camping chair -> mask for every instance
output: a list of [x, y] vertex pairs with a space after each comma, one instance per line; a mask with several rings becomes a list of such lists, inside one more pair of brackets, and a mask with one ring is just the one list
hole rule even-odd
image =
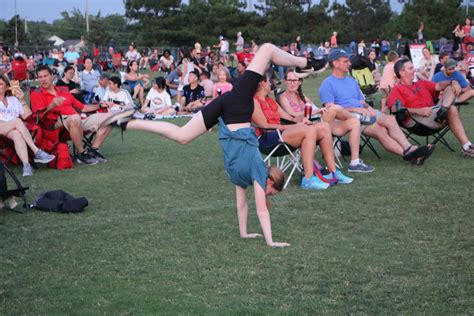
[[276, 161], [276, 165], [283, 173], [290, 169], [290, 172], [285, 182], [284, 187], [285, 189], [287, 187], [293, 175], [296, 170], [302, 174], [303, 168], [300, 162], [301, 154], [299, 148], [294, 148], [289, 145], [283, 141], [282, 135], [280, 131], [276, 129], [266, 129], [257, 127], [263, 132], [261, 137], [265, 137], [265, 133], [276, 131], [278, 134], [279, 139], [277, 143], [270, 146], [260, 146], [259, 150], [261, 154], [265, 155], [264, 162], [270, 166], [272, 158]]
[[368, 67], [361, 69], [352, 69], [350, 73], [352, 77], [356, 80], [361, 90], [364, 94], [364, 95], [369, 96], [375, 94], [378, 90], [373, 76], [372, 73]]
[[[406, 108], [401, 108], [393, 112], [391, 110], [391, 114], [395, 115], [396, 120], [400, 127], [402, 127], [406, 137], [414, 142], [419, 145], [422, 144], [413, 136], [418, 136], [425, 137], [425, 141], [426, 145], [430, 144], [435, 146], [438, 142], [444, 145], [448, 149], [453, 152], [456, 152], [450, 145], [447, 141], [444, 136], [450, 131], [450, 127], [447, 124], [439, 128], [435, 129], [429, 127], [419, 122], [411, 116]], [[407, 115], [415, 122], [414, 126], [410, 127], [404, 126], [404, 121]], [[430, 143], [430, 138], [431, 136], [433, 139]]]
[[16, 154], [14, 144], [12, 140], [5, 136], [1, 135], [0, 136], [0, 159], [1, 163], [5, 164], [9, 164], [18, 165], [19, 163], [19, 159], [17, 155]]
[[350, 74], [357, 82], [360, 88], [364, 95], [369, 96], [374, 94], [379, 90], [375, 82], [372, 72], [370, 68], [370, 62], [368, 58], [364, 56], [357, 55], [352, 58], [351, 63], [351, 67]]
[[[29, 208], [25, 195], [26, 191], [30, 188], [23, 186], [15, 175], [2, 163], [0, 163], [0, 196], [3, 202], [4, 202], [10, 198], [15, 196], [21, 198], [23, 201], [23, 207], [27, 209]], [[6, 175], [7, 173], [15, 183], [17, 188], [16, 189], [8, 190]], [[23, 213], [23, 212], [14, 209], [14, 206], [10, 207], [6, 207], [3, 204], [3, 208], [14, 212]]]

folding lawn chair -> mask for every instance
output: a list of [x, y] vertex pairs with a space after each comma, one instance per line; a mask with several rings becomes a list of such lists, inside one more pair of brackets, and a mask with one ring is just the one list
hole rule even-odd
[[368, 58], [364, 56], [357, 55], [353, 57], [351, 61], [352, 63], [351, 67], [350, 74], [357, 82], [361, 90], [365, 96], [369, 96], [374, 94], [379, 90], [375, 82], [372, 72], [370, 68], [370, 62]]
[[283, 172], [290, 170], [290, 172], [284, 185], [284, 189], [287, 187], [293, 175], [296, 170], [302, 174], [303, 168], [300, 162], [301, 154], [300, 149], [292, 147], [283, 141], [282, 135], [280, 131], [276, 129], [269, 129], [259, 128], [263, 133], [261, 137], [265, 137], [270, 132], [276, 131], [278, 134], [278, 139], [277, 143], [267, 146], [260, 146], [259, 150], [264, 156], [265, 154], [264, 162], [271, 166], [272, 157], [276, 161], [275, 165]]
[[[432, 128], [427, 126], [423, 124], [418, 121], [412, 116], [410, 114], [406, 108], [400, 108], [390, 113], [396, 116], [395, 117], [397, 122], [404, 132], [407, 138], [420, 145], [422, 144], [413, 136], [418, 136], [425, 137], [425, 143], [427, 144], [436, 145], [438, 142], [442, 144], [448, 149], [453, 152], [455, 151], [444, 137], [450, 131], [450, 127], [447, 123], [439, 128]], [[416, 123], [410, 127], [405, 127], [404, 121], [406, 120], [407, 116]], [[460, 105], [468, 104], [467, 103], [459, 103], [455, 105], [459, 108]], [[430, 142], [430, 137], [433, 139]]]
[[[7, 167], [2, 163], [0, 163], [0, 196], [3, 202], [7, 200], [11, 197], [20, 197], [23, 201], [23, 207], [27, 209], [29, 208], [25, 195], [26, 191], [30, 188], [23, 186], [13, 172]], [[8, 190], [6, 174], [8, 174], [16, 185], [16, 189]], [[4, 202], [3, 204], [3, 208], [14, 212], [24, 213], [13, 208], [5, 207]]]

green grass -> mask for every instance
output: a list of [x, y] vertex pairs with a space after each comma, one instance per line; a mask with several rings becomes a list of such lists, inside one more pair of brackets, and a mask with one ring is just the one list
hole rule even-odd
[[[364, 151], [362, 158], [375, 166], [376, 172], [365, 175], [356, 175], [352, 185], [340, 185], [323, 192], [309, 192], [299, 189], [296, 177], [285, 192], [272, 198], [272, 225], [274, 240], [292, 243], [290, 248], [274, 249], [266, 246], [263, 239], [245, 240], [239, 238], [233, 189], [224, 172], [221, 152], [215, 129], [188, 145], [183, 147], [166, 139], [139, 132], [127, 132], [123, 144], [118, 131], [114, 131], [102, 149], [110, 162], [94, 166], [77, 166], [72, 170], [61, 171], [42, 168], [36, 171], [34, 177], [21, 180], [32, 189], [27, 193], [30, 201], [42, 191], [58, 188], [89, 199], [90, 205], [83, 213], [71, 215], [33, 211], [23, 214], [0, 211], [0, 240], [0, 314], [110, 314], [114, 315], [171, 314], [411, 314], [446, 315], [474, 313], [474, 280], [473, 276], [474, 222], [472, 203], [473, 161], [461, 158], [458, 145], [450, 134], [448, 138], [459, 152], [452, 153], [440, 146], [422, 168], [411, 166], [376, 146], [383, 158], [378, 161], [370, 151]], [[474, 140], [474, 111], [472, 107], [463, 109], [462, 114], [470, 138]], [[252, 203], [249, 219], [249, 231], [261, 231]], [[313, 98], [321, 78], [307, 80], [305, 89]]]

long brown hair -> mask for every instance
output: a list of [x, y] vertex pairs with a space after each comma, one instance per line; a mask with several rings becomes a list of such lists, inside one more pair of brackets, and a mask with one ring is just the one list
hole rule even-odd
[[269, 166], [268, 169], [268, 178], [272, 180], [273, 182], [273, 186], [277, 191], [281, 192], [283, 189], [285, 181], [285, 176], [283, 172], [278, 168], [274, 166]]
[[5, 93], [5, 96], [11, 96], [13, 95], [11, 89], [8, 89], [11, 87], [9, 79], [3, 74], [0, 74], [0, 80], [1, 80], [6, 83], [7, 89]]
[[[304, 102], [302, 103], [306, 103], [306, 97], [304, 95], [303, 90], [302, 92], [303, 79], [297, 79], [299, 80], [301, 84], [299, 86], [297, 90], [298, 97]], [[295, 69], [293, 68], [288, 68], [285, 73], [285, 78], [287, 81], [288, 77], [288, 74], [294, 72]]]

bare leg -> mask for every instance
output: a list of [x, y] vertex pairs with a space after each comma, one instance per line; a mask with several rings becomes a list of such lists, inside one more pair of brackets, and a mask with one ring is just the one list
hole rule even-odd
[[144, 102], [145, 104], [144, 93], [144, 89], [141, 85], [137, 85], [139, 86], [139, 96], [140, 104], [143, 108]]
[[474, 89], [469, 89], [469, 90], [465, 92], [460, 95], [459, 94], [458, 101], [461, 102], [465, 102], [470, 100], [470, 99], [474, 97]]
[[331, 130], [334, 135], [338, 136], [342, 136], [349, 133], [348, 139], [351, 151], [351, 159], [354, 160], [359, 159], [360, 134], [360, 123], [358, 119], [353, 117], [343, 121], [336, 121], [331, 124]]
[[394, 153], [400, 156], [403, 156], [404, 147], [403, 147], [397, 142], [389, 136], [387, 129], [376, 123], [367, 127], [364, 131], [365, 135], [373, 137], [378, 140], [387, 151]]
[[136, 84], [134, 88], [134, 92], [132, 98], [135, 99], [138, 97], [140, 88], [141, 86], [138, 84]]
[[37, 146], [35, 145], [31, 135], [30, 133], [24, 124], [20, 119], [15, 119], [14, 121], [16, 130], [21, 134], [25, 142], [30, 149], [35, 153], [39, 150]]
[[127, 125], [127, 129], [141, 130], [157, 134], [165, 137], [175, 141], [181, 144], [186, 144], [190, 142], [207, 131], [201, 112], [197, 112], [193, 117], [188, 123], [181, 127], [170, 123], [164, 122], [158, 122], [138, 120], [131, 120]]
[[269, 43], [264, 43], [266, 44], [261, 45], [259, 49], [252, 60], [247, 68], [249, 70], [259, 74], [264, 74], [267, 69], [269, 62], [273, 63], [280, 66], [291, 66], [304, 67], [308, 64], [306, 58], [294, 56], [282, 50], [274, 45]]
[[97, 131], [96, 136], [93, 142], [92, 147], [98, 149], [103, 143], [110, 133], [112, 129], [109, 125], [108, 127], [101, 128]]
[[77, 153], [81, 153], [85, 150], [84, 149], [82, 141], [83, 134], [81, 126], [81, 120], [79, 116], [80, 115], [72, 115], [74, 116], [69, 116], [65, 122], [68, 128], [67, 128], [69, 132], [71, 139], [75, 147], [76, 147]]
[[27, 146], [20, 132], [15, 129], [10, 131], [7, 135], [7, 137], [11, 139], [14, 143], [16, 153], [24, 165], [29, 163]]
[[325, 123], [319, 123], [314, 125], [317, 135], [317, 141], [321, 149], [323, 156], [324, 161], [325, 161], [329, 171], [334, 173], [336, 170], [336, 165], [334, 155], [333, 145], [332, 140], [332, 136], [329, 124]]
[[467, 136], [462, 122], [457, 108], [452, 106], [449, 110], [448, 115], [448, 123], [451, 130], [454, 135], [462, 145], [468, 142], [468, 138]]
[[406, 148], [410, 146], [410, 144], [407, 139], [405, 135], [400, 128], [394, 116], [392, 115], [382, 115], [382, 116], [378, 118], [376, 124], [377, 124], [387, 129], [388, 133], [390, 136], [390, 138], [397, 142], [402, 148]]
[[304, 176], [309, 179], [313, 174], [313, 165], [317, 134], [316, 136], [316, 129], [311, 128], [310, 126], [302, 125], [296, 125], [293, 127], [285, 130], [282, 135], [284, 141], [293, 147], [301, 149], [301, 154], [303, 163], [304, 171]]

